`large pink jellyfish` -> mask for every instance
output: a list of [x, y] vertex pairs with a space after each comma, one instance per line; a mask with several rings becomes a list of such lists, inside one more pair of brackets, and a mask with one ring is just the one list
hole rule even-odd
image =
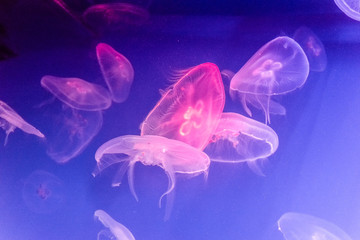
[[9, 106], [4, 102], [0, 100], [0, 127], [5, 131], [6, 135], [4, 145], [6, 145], [8, 138], [9, 134], [13, 132], [16, 128], [18, 128], [27, 133], [35, 135], [41, 138], [45, 137], [40, 131], [28, 123]]
[[[259, 49], [250, 59], [233, 77], [230, 84], [230, 94], [232, 98], [240, 100], [247, 114], [252, 115], [247, 103], [261, 106], [265, 114], [265, 123], [270, 122], [270, 97], [276, 95], [285, 94], [299, 88], [305, 83], [309, 73], [309, 62], [303, 50], [297, 42], [288, 37], [278, 37], [269, 42]], [[281, 107], [277, 106], [273, 108], [283, 111]]]
[[123, 176], [126, 171], [128, 172], [128, 180], [131, 192], [137, 201], [138, 199], [134, 189], [133, 176], [134, 166], [136, 162], [140, 162], [145, 165], [156, 166], [163, 168], [169, 179], [168, 190], [160, 197], [159, 204], [161, 208], [161, 201], [163, 197], [167, 195], [167, 199], [165, 219], [169, 217], [172, 205], [173, 197], [173, 191], [175, 187], [175, 173], [179, 173], [191, 175], [197, 175], [203, 173], [207, 174], [210, 162], [209, 157], [203, 152], [187, 144], [180, 141], [165, 138], [165, 137], [149, 135], [140, 136], [130, 135], [125, 135], [110, 140], [99, 147], [95, 154], [95, 158], [97, 162], [97, 166], [93, 173], [94, 176], [98, 175], [101, 171], [113, 164], [122, 162], [122, 165], [113, 181], [113, 186], [118, 186], [121, 182]]
[[111, 106], [111, 98], [109, 93], [106, 89], [99, 85], [88, 82], [79, 78], [64, 78], [52, 76], [44, 76], [41, 80], [41, 86], [45, 88], [61, 101], [71, 107], [75, 109], [89, 111], [95, 111], [107, 109]]
[[206, 146], [210, 138], [218, 123], [219, 119], [224, 107], [225, 99], [225, 94], [221, 77], [218, 67], [212, 63], [205, 63], [190, 69], [173, 85], [165, 92], [160, 100], [146, 118], [141, 126], [141, 135], [157, 135], [181, 141], [201, 150]]
[[222, 114], [218, 125], [208, 146], [206, 147], [205, 152], [208, 154], [212, 161], [227, 163], [232, 163], [247, 162], [248, 166], [255, 172], [261, 175], [263, 175], [261, 170], [255, 161], [265, 159], [273, 154], [277, 150], [279, 142], [276, 132], [268, 126], [255, 120], [246, 117], [236, 113], [227, 112]]
[[130, 90], [134, 77], [134, 71], [132, 66], [128, 59], [124, 56], [116, 51], [110, 46], [104, 43], [99, 43], [96, 47], [96, 51], [99, 64], [104, 78], [110, 91], [112, 100], [118, 103], [124, 102], [127, 98], [129, 94]]

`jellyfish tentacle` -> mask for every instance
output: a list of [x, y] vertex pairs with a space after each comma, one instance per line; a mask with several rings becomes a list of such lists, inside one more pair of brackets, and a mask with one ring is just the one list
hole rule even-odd
[[247, 105], [246, 100], [247, 102], [246, 98], [247, 94], [243, 93], [240, 95], [242, 95], [241, 98], [241, 103], [246, 113], [251, 117], [252, 117], [252, 113], [248, 106]]
[[138, 197], [135, 191], [134, 184], [134, 171], [135, 163], [138, 161], [132, 161], [129, 163], [128, 174], [128, 182], [131, 193], [134, 197], [137, 202], [139, 201], [138, 198]]
[[261, 164], [263, 161], [267, 161], [267, 158], [262, 158], [264, 159], [258, 159], [250, 161], [247, 161], [247, 164], [250, 169], [256, 174], [260, 176], [264, 177], [266, 176], [264, 172], [263, 171], [262, 166], [258, 165], [260, 160], [260, 164], [262, 165], [264, 164]]
[[164, 220], [166, 221], [170, 216], [172, 210], [174, 198], [174, 192], [176, 180], [175, 177], [175, 173], [171, 164], [164, 164], [164, 169], [166, 174], [168, 178], [168, 187], [167, 191], [163, 193], [159, 200], [159, 208], [161, 208], [161, 204], [163, 197], [167, 196], [166, 197], [166, 206]]
[[121, 183], [124, 175], [128, 169], [129, 167], [129, 165], [131, 161], [130, 157], [129, 159], [124, 161], [124, 162], [120, 168], [115, 175], [115, 177], [113, 179], [112, 183], [112, 187], [116, 187], [120, 186]]

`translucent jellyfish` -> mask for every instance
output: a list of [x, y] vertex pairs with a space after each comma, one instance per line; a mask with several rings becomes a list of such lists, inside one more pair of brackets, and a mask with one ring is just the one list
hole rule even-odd
[[181, 141], [201, 150], [205, 148], [212, 134], [216, 127], [224, 107], [225, 99], [225, 94], [222, 79], [218, 67], [212, 63], [205, 63], [190, 69], [173, 85], [165, 92], [160, 100], [146, 118], [141, 126], [141, 135], [157, 135]]
[[23, 187], [22, 194], [23, 199], [27, 207], [32, 211], [36, 213], [44, 214], [48, 214], [53, 212], [60, 208], [64, 200], [64, 189], [63, 182], [59, 178], [52, 174], [48, 172], [40, 170], [36, 170], [28, 176]]
[[0, 100], [0, 127], [5, 131], [6, 135], [4, 145], [6, 145], [8, 138], [9, 134], [13, 132], [16, 128], [18, 128], [27, 133], [35, 135], [41, 138], [45, 137], [40, 131], [28, 123], [9, 106], [4, 102]]
[[278, 221], [278, 228], [282, 233], [286, 240], [352, 240], [344, 231], [334, 224], [313, 216], [299, 213], [292, 212], [288, 212], [281, 216], [281, 217]]
[[293, 37], [296, 42], [301, 46], [305, 53], [308, 59], [311, 72], [312, 71], [321, 72], [325, 70], [327, 65], [327, 57], [323, 43], [321, 41], [309, 28], [305, 27], [299, 27], [295, 32]]
[[83, 18], [86, 23], [90, 26], [99, 31], [115, 31], [120, 30], [129, 26], [138, 26], [142, 25], [148, 21], [149, 17], [149, 12], [145, 9], [139, 6], [134, 5], [129, 3], [107, 3], [103, 4], [98, 4], [90, 6], [83, 14]]
[[58, 163], [65, 163], [77, 156], [83, 151], [99, 131], [102, 125], [102, 113], [99, 111], [82, 111], [71, 108], [64, 104], [62, 104], [60, 110], [53, 105], [51, 105], [51, 113], [48, 121], [51, 126], [48, 134], [47, 143], [47, 154]]
[[111, 216], [104, 211], [102, 210], [96, 210], [94, 214], [94, 217], [99, 220], [102, 224], [110, 230], [110, 233], [106, 230], [100, 231], [98, 235], [98, 240], [102, 239], [106, 239], [127, 240], [135, 240], [135, 239], [131, 232], [123, 225], [114, 220]]
[[134, 71], [132, 66], [128, 59], [124, 56], [116, 51], [110, 46], [104, 43], [99, 43], [96, 47], [97, 56], [100, 67], [104, 78], [107, 84], [110, 91], [111, 95], [113, 101], [119, 103], [124, 102], [128, 97], [133, 80], [134, 76]]
[[360, 1], [358, 0], [334, 0], [336, 5], [340, 8], [340, 10], [344, 12], [347, 16], [355, 20], [360, 21]]
[[173, 191], [175, 187], [175, 173], [187, 174], [193, 176], [204, 173], [206, 176], [210, 162], [209, 157], [203, 152], [187, 144], [180, 141], [165, 138], [165, 137], [149, 135], [140, 136], [130, 135], [125, 135], [113, 139], [105, 143], [99, 147], [95, 154], [95, 158], [97, 162], [97, 167], [93, 173], [94, 176], [98, 175], [101, 171], [113, 164], [122, 162], [122, 166], [113, 180], [113, 186], [119, 186], [121, 182], [122, 178], [126, 171], [128, 172], [128, 180], [131, 192], [135, 199], [139, 201], [134, 189], [133, 176], [135, 163], [140, 162], [145, 165], [156, 166], [163, 168], [168, 177], [169, 182], [167, 191], [160, 197], [159, 204], [161, 208], [161, 201], [164, 196], [167, 196], [165, 219], [169, 217], [173, 201]]
[[77, 78], [65, 78], [50, 76], [44, 76], [41, 80], [41, 85], [50, 92], [57, 98], [64, 103], [75, 109], [81, 110], [92, 111], [96, 111], [106, 109], [111, 106], [111, 98], [109, 93], [106, 89], [99, 85], [91, 83], [81, 79]]
[[246, 112], [251, 116], [253, 115], [247, 105], [248, 104], [261, 106], [265, 114], [265, 123], [270, 123], [270, 97], [276, 95], [285, 94], [299, 88], [305, 83], [309, 73], [309, 62], [303, 50], [297, 42], [288, 37], [278, 37], [269, 42], [259, 49], [250, 59], [233, 77], [230, 84], [230, 94], [233, 100], [240, 100]]
[[255, 161], [265, 159], [271, 155], [277, 150], [279, 142], [278, 141], [278, 137], [274, 130], [264, 124], [236, 113], [228, 113], [223, 113], [219, 123], [208, 146], [205, 148], [205, 152], [208, 154], [212, 161], [227, 163], [232, 163], [247, 162], [248, 166], [255, 172], [261, 175], [263, 175], [261, 170]]

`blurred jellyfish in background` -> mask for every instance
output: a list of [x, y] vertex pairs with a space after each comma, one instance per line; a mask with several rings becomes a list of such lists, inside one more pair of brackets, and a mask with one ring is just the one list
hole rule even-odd
[[325, 49], [323, 44], [319, 38], [308, 28], [303, 26], [297, 29], [294, 34], [293, 39], [301, 46], [305, 53], [307, 57], [309, 62], [309, 66], [311, 71], [321, 72], [325, 70], [327, 65], [327, 57]]
[[17, 128], [18, 128], [27, 133], [35, 135], [41, 138], [45, 137], [40, 131], [28, 123], [9, 106], [4, 102], [0, 100], [0, 127], [4, 130], [6, 135], [4, 143], [5, 146], [7, 143], [8, 137], [10, 133], [11, 133]]
[[95, 210], [94, 215], [95, 219], [99, 220], [107, 229], [103, 230], [98, 233], [97, 240], [111, 240], [109, 239], [118, 240], [135, 240], [135, 239], [132, 233], [123, 225], [114, 220], [111, 216], [104, 211], [102, 210]]
[[274, 39], [262, 46], [232, 78], [230, 84], [230, 95], [232, 99], [240, 101], [244, 109], [249, 116], [253, 116], [247, 105], [248, 104], [263, 110], [265, 114], [265, 123], [270, 123], [270, 113], [284, 114], [284, 108], [278, 103], [271, 101], [271, 97], [277, 95], [285, 94], [299, 88], [305, 83], [309, 73], [309, 62], [303, 50], [297, 42], [288, 37], [279, 37]]
[[352, 240], [344, 231], [334, 224], [325, 220], [309, 215], [298, 213], [292, 212], [288, 212], [283, 214], [278, 221], [278, 229], [283, 235], [286, 240]]
[[95, 111], [107, 109], [111, 106], [111, 100], [109, 92], [106, 89], [99, 85], [88, 82], [79, 78], [64, 78], [52, 76], [44, 76], [41, 80], [41, 86], [43, 87], [53, 94], [57, 98], [64, 103], [75, 109], [89, 111]]
[[64, 201], [65, 193], [63, 183], [59, 178], [52, 174], [48, 172], [41, 170], [36, 170], [28, 176], [23, 187], [22, 194], [23, 199], [27, 207], [32, 211], [36, 213], [45, 214], [49, 214], [55, 211], [60, 208]]
[[340, 8], [340, 10], [346, 14], [349, 17], [355, 20], [360, 21], [360, 1], [358, 0], [334, 0], [336, 5]]
[[144, 24], [148, 21], [150, 15], [148, 11], [144, 8], [140, 6], [129, 3], [122, 3], [110, 3], [98, 4], [90, 6], [89, 8], [85, 10], [82, 16], [84, 22], [91, 27], [99, 32], [114, 31], [122, 30], [128, 28], [132, 26], [140, 26]]
[[132, 66], [128, 59], [124, 56], [113, 49], [110, 45], [103, 43], [99, 43], [96, 47], [97, 58], [104, 78], [107, 85], [111, 94], [111, 97], [114, 102], [120, 103], [124, 102], [127, 98], [129, 94], [130, 90], [134, 77], [134, 71]]
[[264, 160], [273, 154], [277, 150], [279, 142], [278, 137], [274, 130], [264, 124], [236, 113], [232, 113], [228, 112], [221, 115], [220, 121], [209, 144], [204, 151], [208, 154], [212, 161], [227, 163], [235, 163], [246, 162], [250, 168], [256, 173], [260, 175], [263, 175], [261, 168], [257, 165], [257, 160]]
[[196, 148], [203, 150], [208, 143], [211, 136], [217, 125], [225, 104], [225, 94], [222, 79], [218, 67], [212, 63], [204, 63], [185, 71], [179, 80], [165, 91], [160, 100], [147, 116], [141, 126], [141, 135], [157, 135], [184, 142]]
[[140, 162], [145, 165], [156, 166], [163, 168], [168, 178], [169, 182], [167, 191], [160, 197], [159, 204], [161, 208], [161, 201], [164, 196], [167, 196], [167, 202], [166, 207], [165, 220], [169, 218], [173, 203], [175, 183], [175, 173], [186, 174], [190, 176], [196, 176], [202, 173], [207, 174], [210, 163], [209, 157], [203, 152], [187, 144], [180, 141], [165, 138], [165, 137], [149, 135], [140, 136], [132, 135], [125, 135], [110, 140], [99, 147], [95, 154], [95, 158], [97, 162], [97, 166], [93, 173], [94, 177], [102, 171], [113, 164], [122, 163], [112, 183], [113, 186], [119, 186], [123, 176], [127, 170], [130, 190], [135, 199], [138, 201], [138, 198], [135, 192], [133, 179], [135, 163]]

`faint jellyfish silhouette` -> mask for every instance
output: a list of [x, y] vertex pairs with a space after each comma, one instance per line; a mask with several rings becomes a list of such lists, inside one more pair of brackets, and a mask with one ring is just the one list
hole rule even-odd
[[[245, 111], [252, 117], [252, 114], [246, 103], [260, 106], [265, 114], [265, 123], [270, 123], [270, 116], [271, 96], [285, 94], [299, 88], [305, 83], [309, 73], [309, 62], [303, 50], [297, 42], [288, 37], [277, 37], [260, 48], [234, 76], [231, 81], [229, 93], [233, 100], [240, 100]], [[282, 114], [282, 106], [278, 104], [277, 106], [273, 106], [274, 112], [279, 111], [278, 114]]]
[[98, 233], [98, 235], [97, 239], [100, 240], [110, 239], [123, 240], [135, 240], [135, 239], [132, 233], [123, 225], [114, 220], [111, 216], [104, 211], [102, 210], [96, 210], [94, 214], [94, 217], [100, 221], [104, 226], [110, 230], [111, 231], [105, 230], [103, 230]]
[[64, 191], [63, 182], [59, 178], [52, 174], [48, 172], [40, 170], [37, 170], [32, 173], [29, 176], [25, 181], [22, 192], [22, 196], [25, 203], [28, 208], [32, 211], [36, 213], [45, 214], [49, 214], [59, 209], [62, 204], [64, 200]]
[[319, 218], [313, 216], [300, 213], [288, 212], [281, 216], [278, 222], [278, 228], [282, 233], [286, 240], [348, 240], [352, 240], [344, 231], [334, 224]]
[[53, 113], [48, 114], [51, 118], [47, 121], [51, 126], [49, 130], [47, 141], [47, 154], [58, 163], [65, 163], [77, 156], [84, 150], [99, 131], [102, 125], [102, 115], [101, 111], [82, 111], [71, 108], [64, 104], [62, 104], [60, 110], [53, 105], [51, 105], [51, 110]]
[[256, 173], [260, 175], [264, 175], [261, 169], [257, 164], [257, 160], [264, 160], [273, 154], [277, 150], [279, 142], [278, 141], [278, 137], [275, 131], [265, 124], [259, 122], [236, 113], [227, 112], [223, 114], [210, 142], [204, 151], [208, 154], [212, 161], [226, 163], [233, 163], [246, 162], [250, 168]]
[[77, 78], [65, 78], [50, 76], [44, 76], [41, 80], [41, 86], [48, 90], [50, 92], [57, 98], [74, 109], [90, 111], [96, 111], [106, 109], [111, 106], [111, 98], [109, 93], [106, 89], [99, 85], [91, 83], [81, 79]]
[[224, 107], [225, 99], [225, 94], [221, 77], [218, 67], [212, 63], [204, 63], [185, 71], [185, 73], [175, 84], [171, 86], [165, 91], [160, 100], [147, 116], [141, 126], [141, 135], [157, 135], [181, 141], [201, 150], [204, 149], [217, 125]]
[[17, 128], [18, 128], [27, 133], [35, 135], [41, 138], [45, 137], [40, 131], [28, 123], [9, 106], [4, 102], [0, 100], [0, 127], [4, 130], [6, 135], [4, 143], [5, 146], [7, 143], [8, 137], [10, 133], [11, 133]]
[[93, 5], [86, 9], [82, 16], [85, 22], [90, 26], [100, 32], [107, 31], [114, 31], [121, 30], [130, 26], [140, 26], [144, 24], [148, 21], [149, 17], [149, 13], [146, 9], [139, 6], [128, 3], [107, 3], [103, 4], [99, 4]]
[[358, 0], [334, 0], [336, 5], [340, 8], [340, 10], [346, 14], [349, 17], [355, 20], [360, 21], [360, 1]]
[[93, 173], [94, 176], [98, 175], [103, 170], [113, 164], [123, 162], [113, 181], [112, 186], [119, 186], [123, 176], [127, 170], [130, 190], [135, 199], [139, 201], [134, 189], [133, 175], [135, 163], [140, 162], [145, 165], [156, 166], [162, 167], [167, 175], [169, 182], [167, 191], [160, 197], [159, 204], [161, 208], [161, 201], [164, 196], [167, 196], [167, 201], [165, 213], [165, 220], [169, 218], [173, 203], [175, 183], [175, 173], [187, 174], [189, 176], [194, 176], [203, 173], [207, 176], [207, 172], [209, 167], [210, 161], [209, 157], [203, 152], [183, 142], [159, 136], [149, 135], [140, 136], [130, 135], [125, 135], [110, 140], [99, 147], [95, 154], [95, 158], [97, 162], [97, 166]]
[[320, 39], [308, 28], [303, 26], [297, 29], [294, 34], [293, 39], [301, 46], [305, 53], [307, 57], [309, 62], [309, 66], [311, 71], [321, 72], [325, 70], [327, 65], [327, 57], [324, 46]]
[[133, 80], [134, 76], [134, 71], [132, 66], [128, 59], [124, 56], [113, 49], [110, 45], [103, 43], [99, 43], [96, 47], [97, 58], [104, 78], [110, 91], [111, 95], [113, 101], [119, 103], [124, 102], [128, 97]]

